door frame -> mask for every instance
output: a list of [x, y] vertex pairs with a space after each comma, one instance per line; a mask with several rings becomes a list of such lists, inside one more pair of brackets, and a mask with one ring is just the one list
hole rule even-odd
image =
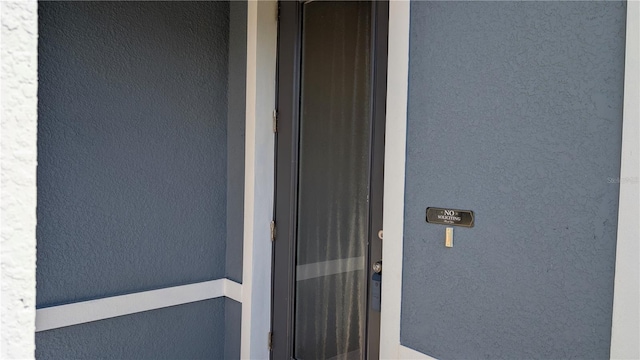
[[269, 311], [270, 307], [271, 277], [270, 279], [272, 246], [269, 235], [269, 226], [273, 215], [274, 163], [274, 134], [272, 128], [272, 114], [275, 107], [276, 73], [277, 19], [277, 0], [263, 0], [259, 1], [247, 1], [247, 43], [245, 153], [243, 255], [243, 266], [241, 297], [242, 301], [241, 328], [241, 359], [266, 359], [269, 353], [267, 345], [271, 319]]
[[[299, 111], [299, 102], [297, 98], [300, 91], [300, 31], [280, 31], [284, 29], [300, 29], [300, 21], [301, 5], [299, 1], [294, 1], [278, 5], [278, 27], [277, 80], [276, 121], [275, 171], [274, 238], [271, 277], [271, 330], [270, 359], [289, 359], [293, 356], [290, 351], [293, 347], [293, 325], [294, 271], [290, 265], [294, 256], [292, 244], [286, 243], [287, 239], [292, 239], [296, 231], [293, 216], [278, 216], [285, 212], [296, 213], [297, 173], [299, 137], [293, 135], [299, 133], [297, 115]], [[283, 277], [286, 281], [275, 282], [276, 277]], [[290, 191], [278, 191], [278, 189], [290, 189]], [[280, 106], [287, 103], [292, 106]], [[279, 346], [272, 346], [276, 344], [284, 344]]]
[[[303, 1], [279, 3], [278, 24], [277, 103], [276, 145], [274, 225], [276, 230], [274, 235], [271, 302], [272, 328], [269, 336], [273, 345], [271, 357], [275, 359], [292, 358], [294, 325], [295, 271], [294, 273], [296, 225], [299, 153], [299, 110], [301, 43], [301, 17]], [[372, 278], [372, 264], [382, 258], [382, 243], [377, 234], [382, 228], [383, 203], [384, 143], [385, 139], [388, 23], [388, 1], [372, 1], [372, 52], [371, 118], [369, 180], [369, 252], [367, 258], [367, 279]], [[378, 354], [380, 345], [380, 313], [371, 310], [370, 279], [367, 284], [366, 353]], [[287, 281], [274, 281], [277, 277]]]
[[381, 338], [380, 359], [409, 359], [436, 360], [429, 356], [402, 345], [400, 341], [404, 225], [404, 214], [406, 147], [408, 92], [410, 21], [410, 1], [390, 1], [389, 12], [389, 36], [387, 85], [385, 161], [386, 169], [384, 180], [384, 238], [383, 255], [385, 267], [384, 275], [385, 279], [382, 289]]

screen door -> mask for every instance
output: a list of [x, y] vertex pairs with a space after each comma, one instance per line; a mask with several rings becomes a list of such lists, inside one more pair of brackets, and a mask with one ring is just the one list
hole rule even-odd
[[385, 85], [382, 59], [386, 61], [386, 3], [360, 2], [306, 1], [308, 2], [281, 2], [279, 17], [277, 159], [276, 188], [276, 223], [277, 235], [274, 243], [273, 312], [273, 358], [316, 359], [354, 359], [377, 358], [379, 330], [379, 300], [372, 283], [372, 264], [380, 260], [381, 242], [377, 232], [381, 229], [382, 171]]

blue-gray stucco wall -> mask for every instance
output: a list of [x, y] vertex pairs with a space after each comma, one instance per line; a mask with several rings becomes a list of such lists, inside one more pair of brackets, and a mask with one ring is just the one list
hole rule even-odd
[[227, 167], [227, 220], [226, 277], [237, 282], [242, 283], [244, 207], [244, 177], [246, 92], [247, 6], [247, 1], [231, 1], [230, 6], [228, 92], [227, 152], [228, 156]]
[[[440, 359], [608, 358], [609, 354], [618, 201], [620, 160], [626, 7], [620, 2], [415, 2], [411, 3], [410, 54], [401, 335], [401, 344]], [[425, 209], [430, 206], [474, 210], [477, 222], [473, 228], [454, 228], [454, 248], [444, 248], [445, 226], [425, 223]]]
[[41, 360], [50, 359], [112, 359], [116, 360], [169, 359], [225, 359], [224, 352], [225, 332], [220, 325], [225, 319], [225, 299], [219, 298], [155, 310], [36, 333], [36, 358]]
[[39, 68], [37, 280], [37, 303], [39, 307], [221, 278], [225, 276], [227, 124], [227, 63], [229, 4], [224, 2], [40, 2], [39, 7]]
[[[228, 277], [240, 281], [242, 276], [242, 231], [244, 159], [244, 113], [246, 45], [246, 2], [39, 2], [39, 44], [37, 290], [37, 308]], [[240, 304], [222, 298], [36, 333], [37, 357], [43, 358], [239, 358]]]
[[234, 300], [225, 297], [225, 346], [224, 359], [240, 359], [241, 343], [241, 322], [242, 304]]

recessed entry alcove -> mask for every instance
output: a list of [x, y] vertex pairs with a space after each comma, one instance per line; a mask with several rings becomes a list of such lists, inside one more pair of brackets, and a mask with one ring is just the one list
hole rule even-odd
[[[242, 282], [242, 263], [247, 2], [83, 2], [47, 1], [38, 3], [39, 27], [38, 56], [38, 108], [37, 309], [222, 279]], [[37, 358], [239, 358], [240, 304], [223, 296], [218, 298], [36, 333]]]

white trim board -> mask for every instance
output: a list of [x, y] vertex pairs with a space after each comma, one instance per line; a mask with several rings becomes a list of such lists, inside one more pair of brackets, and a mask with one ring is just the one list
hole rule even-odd
[[611, 359], [640, 359], [640, 310], [640, 289], [640, 228], [637, 223], [640, 218], [639, 200], [640, 196], [639, 188], [640, 164], [640, 106], [637, 101], [640, 97], [640, 1], [627, 1], [625, 68], [621, 164], [616, 259], [612, 329], [610, 355]]
[[223, 292], [224, 296], [235, 301], [242, 303], [242, 288], [243, 290], [242, 284], [236, 282], [228, 279], [224, 279], [223, 285], [224, 287]]
[[267, 342], [267, 335], [271, 327], [271, 260], [272, 244], [270, 238], [270, 223], [273, 218], [274, 190], [275, 138], [272, 125], [272, 115], [275, 108], [277, 35], [277, 1], [273, 0], [247, 1], [247, 49], [246, 90], [245, 171], [244, 233], [243, 246], [243, 279], [241, 333], [241, 359], [265, 359], [269, 357]]
[[90, 322], [162, 308], [226, 296], [236, 301], [240, 301], [243, 286], [228, 279], [219, 279], [210, 281], [135, 293], [98, 299], [39, 309], [36, 310], [36, 332], [43, 331]]
[[385, 159], [383, 220], [384, 238], [383, 242], [384, 284], [382, 288], [381, 310], [380, 359], [400, 359], [400, 336], [401, 303], [403, 252], [404, 196], [404, 180], [406, 156], [406, 137], [407, 115], [409, 47], [410, 5], [409, 1], [390, 1], [389, 8], [387, 95], [385, 143]]

